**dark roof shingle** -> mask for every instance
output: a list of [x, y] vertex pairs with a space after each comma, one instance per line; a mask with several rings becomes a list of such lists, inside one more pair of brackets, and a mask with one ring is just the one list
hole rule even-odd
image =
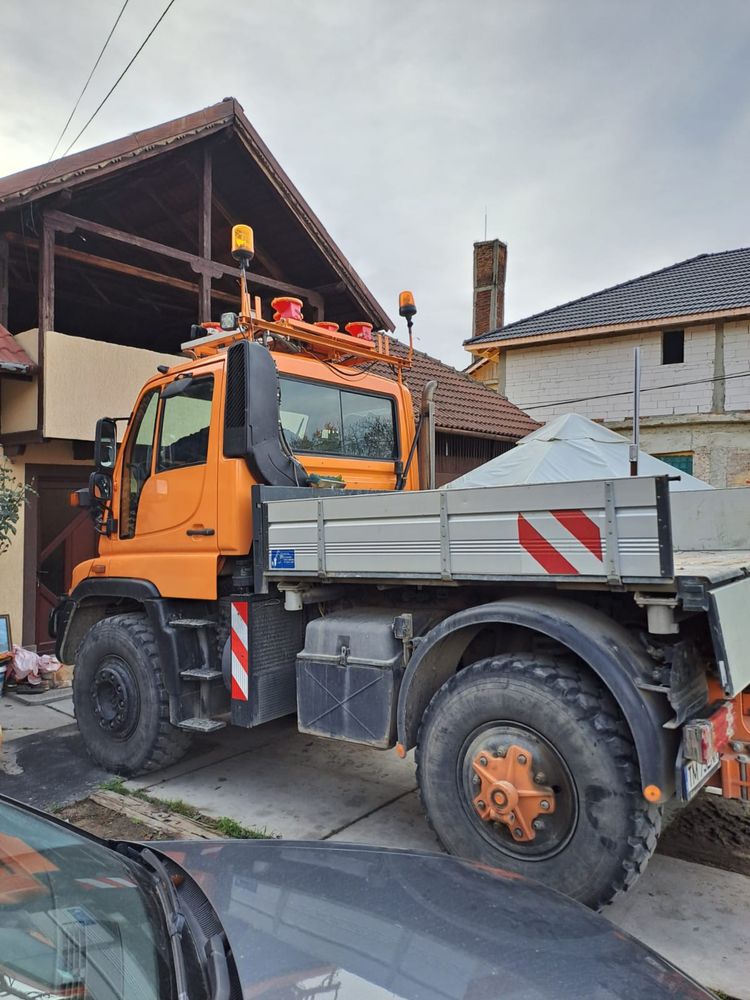
[[740, 308], [750, 306], [750, 247], [709, 254], [703, 254], [539, 313], [466, 341], [466, 345], [493, 342], [513, 338], [620, 324], [635, 324], [643, 321]]
[[18, 343], [15, 338], [4, 326], [0, 325], [0, 374], [15, 374], [26, 375], [31, 374], [37, 370], [37, 366]]
[[[436, 429], [443, 432], [515, 441], [541, 426], [522, 410], [503, 396], [454, 368], [422, 352], [414, 350], [412, 369], [404, 370], [403, 377], [411, 392], [417, 418], [424, 385], [431, 380], [439, 382], [435, 397]], [[403, 357], [408, 354], [408, 346], [389, 336], [390, 352]], [[378, 374], [392, 377], [392, 370], [379, 363], [374, 369]]]

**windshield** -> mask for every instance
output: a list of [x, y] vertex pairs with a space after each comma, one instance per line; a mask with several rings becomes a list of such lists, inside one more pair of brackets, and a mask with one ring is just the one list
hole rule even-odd
[[280, 382], [281, 395], [280, 418], [288, 443], [293, 451], [373, 459], [393, 459], [396, 455], [396, 440], [393, 397], [341, 389], [336, 386], [281, 377]]
[[0, 997], [38, 997], [80, 1000], [157, 1000], [173, 996], [172, 975], [165, 958], [169, 953], [162, 915], [144, 872], [112, 850], [20, 808], [0, 800]]

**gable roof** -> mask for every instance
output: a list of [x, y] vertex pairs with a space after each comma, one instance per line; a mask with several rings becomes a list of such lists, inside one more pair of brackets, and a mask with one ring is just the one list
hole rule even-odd
[[636, 324], [650, 320], [717, 312], [750, 306], [750, 247], [697, 256], [536, 314], [464, 342], [467, 346], [533, 336], [612, 325]]
[[31, 374], [37, 370], [37, 366], [18, 343], [15, 338], [5, 327], [0, 324], [0, 374], [27, 375]]
[[0, 178], [0, 211], [31, 202], [62, 189], [68, 190], [88, 183], [174, 148], [192, 143], [222, 131], [230, 131], [234, 133], [260, 168], [267, 180], [279, 194], [343, 283], [378, 327], [393, 331], [395, 325], [374, 297], [251, 124], [237, 100], [230, 97], [221, 102], [196, 112], [53, 161]]
[[[539, 423], [506, 398], [454, 368], [423, 352], [414, 350], [412, 369], [404, 370], [403, 377], [411, 392], [416, 419], [418, 415], [423, 389], [428, 380], [437, 380], [438, 386], [435, 397], [435, 415], [436, 429], [440, 432], [511, 441], [515, 441], [539, 427]], [[408, 346], [396, 339], [389, 337], [390, 353], [404, 357], [408, 354]], [[376, 365], [377, 373], [392, 378], [392, 370], [383, 365]]]

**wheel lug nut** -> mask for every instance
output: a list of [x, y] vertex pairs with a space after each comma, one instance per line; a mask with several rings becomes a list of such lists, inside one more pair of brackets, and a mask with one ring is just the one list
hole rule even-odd
[[544, 829], [544, 821], [540, 819], [535, 819], [532, 824], [534, 830], [539, 831]]
[[496, 752], [497, 756], [501, 757], [505, 757], [507, 752], [505, 747], [501, 746], [498, 746]]
[[483, 755], [484, 756], [480, 756], [479, 761], [482, 766], [486, 766], [488, 762], [488, 761], [487, 757]]
[[523, 835], [523, 831], [519, 828], [515, 828], [513, 832], [514, 837], [518, 839], [522, 837]]
[[541, 809], [546, 810], [550, 809], [550, 804], [548, 800], [542, 800], [541, 799], [540, 804]]
[[476, 808], [480, 811], [484, 811], [485, 807], [486, 809], [486, 804], [483, 800], [479, 800], [476, 804]]
[[509, 822], [511, 823], [515, 822], [515, 815], [514, 813], [510, 813], [508, 817]]
[[523, 754], [519, 754], [517, 758], [518, 763], [524, 765], [527, 761], [527, 756]]
[[546, 782], [547, 778], [546, 774], [543, 772], [538, 772], [534, 778], [535, 783], [542, 784]]
[[480, 780], [478, 776], [474, 775], [472, 779], [472, 783], [476, 786], [480, 785]]

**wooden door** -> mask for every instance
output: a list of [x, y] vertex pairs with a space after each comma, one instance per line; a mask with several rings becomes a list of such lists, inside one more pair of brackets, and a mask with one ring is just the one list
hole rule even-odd
[[51, 651], [55, 645], [48, 635], [49, 612], [56, 606], [61, 595], [68, 592], [74, 567], [80, 562], [96, 555], [97, 538], [88, 512], [70, 506], [68, 500], [70, 492], [87, 484], [90, 469], [58, 469], [39, 472], [34, 478], [33, 485], [36, 492], [26, 517], [33, 522], [32, 538], [35, 535], [35, 590], [33, 612], [33, 624], [28, 620], [24, 630], [27, 643], [31, 634], [40, 654]]

